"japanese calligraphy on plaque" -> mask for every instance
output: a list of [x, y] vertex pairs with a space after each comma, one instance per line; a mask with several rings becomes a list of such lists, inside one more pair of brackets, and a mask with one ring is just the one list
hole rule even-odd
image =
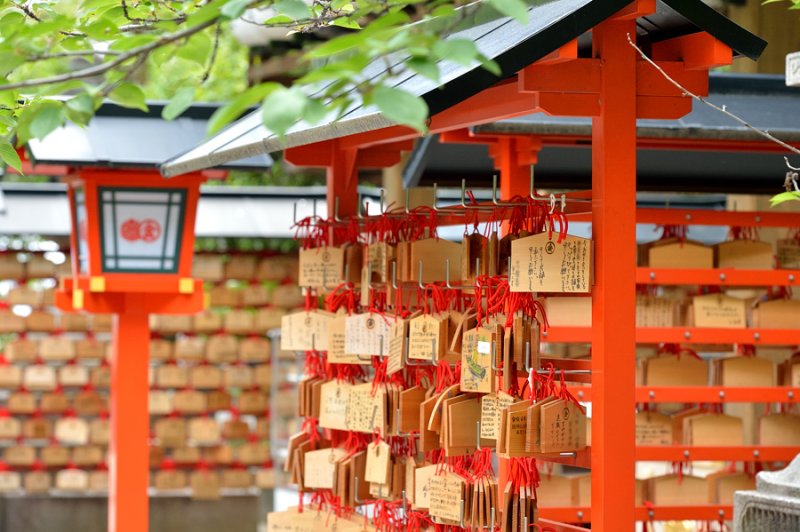
[[281, 319], [281, 350], [312, 350], [323, 351], [327, 350], [328, 335], [327, 326], [334, 316], [331, 312], [317, 310], [312, 311], [303, 311], [285, 315]]
[[461, 510], [461, 501], [463, 500], [465, 483], [463, 479], [455, 473], [445, 472], [444, 474], [432, 476], [430, 480], [429, 503], [429, 512], [431, 516], [458, 523], [462, 519]]
[[377, 313], [365, 313], [347, 316], [345, 323], [345, 341], [344, 352], [348, 355], [357, 355], [368, 356], [377, 355], [384, 356], [388, 353], [389, 343], [391, 318]]
[[334, 287], [343, 281], [344, 259], [344, 250], [336, 247], [322, 247], [311, 249], [304, 249], [299, 251], [299, 272], [298, 285], [304, 287]]
[[592, 240], [568, 235], [560, 244], [556, 237], [551, 238], [546, 232], [535, 235], [516, 240], [511, 243], [511, 265], [509, 284], [512, 292], [584, 293], [591, 291], [592, 277]]
[[327, 344], [328, 350], [328, 362], [335, 363], [361, 364], [362, 362], [356, 354], [346, 354], [345, 350], [346, 330], [346, 324], [347, 316], [343, 314], [334, 317], [328, 324], [327, 330], [328, 338]]
[[349, 398], [346, 405], [346, 429], [358, 432], [372, 433], [378, 430], [381, 434], [386, 434], [386, 388], [381, 388], [373, 392], [373, 385], [371, 382], [353, 386], [350, 389]]

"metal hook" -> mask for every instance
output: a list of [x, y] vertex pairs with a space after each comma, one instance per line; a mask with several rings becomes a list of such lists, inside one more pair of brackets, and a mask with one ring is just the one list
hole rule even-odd
[[358, 476], [354, 476], [354, 483], [352, 489], [352, 498], [355, 504], [366, 504], [367, 502], [366, 500], [362, 500], [358, 497], [358, 493], [357, 488], [359, 484], [359, 478]]
[[536, 199], [535, 189], [534, 182], [534, 165], [530, 166], [529, 190], [529, 197], [532, 199]]
[[452, 289], [457, 288], [450, 284], [450, 261], [449, 259], [445, 259], [445, 267], [446, 265], [445, 274], [445, 285], [448, 289]]
[[497, 184], [498, 178], [497, 174], [494, 174], [493, 176], [492, 197], [492, 201], [495, 206], [497, 206], [500, 204], [497, 198]]
[[371, 362], [373, 356], [377, 356], [381, 362], [385, 358], [383, 354], [384, 352], [384, 336], [379, 334], [379, 354], [375, 355], [370, 354], [365, 357], [360, 354], [355, 355], [357, 359], [367, 362]]
[[409, 195], [409, 189], [407, 186], [404, 190], [405, 200], [405, 207], [404, 205], [405, 210], [405, 214], [410, 214], [409, 205], [409, 200], [410, 202]]
[[460, 528], [465, 528], [464, 520], [465, 506], [465, 502], [463, 498], [460, 501]]
[[496, 363], [497, 341], [496, 343], [493, 339], [491, 342], [491, 368], [495, 371], [501, 371], [503, 370], [502, 366], [497, 366]]
[[478, 451], [482, 450], [481, 441], [481, 423], [479, 419], [477, 422], [476, 420], [476, 448]]
[[434, 182], [432, 187], [433, 193], [432, 206], [431, 206], [434, 212], [438, 212], [437, 200], [438, 196], [438, 183]]
[[362, 197], [360, 193], [358, 193], [357, 196], [357, 208], [356, 215], [358, 219], [364, 219], [363, 212]]
[[312, 210], [313, 218], [316, 219], [317, 217], [317, 200], [316, 198], [312, 198]]
[[316, 338], [316, 334], [314, 333], [312, 333], [311, 338], [311, 351], [317, 351], [316, 348], [315, 340]]
[[406, 490], [404, 489], [402, 490], [401, 490], [403, 517], [407, 519], [407, 505]]
[[[431, 366], [435, 365], [433, 359], [430, 361], [415, 362], [411, 362], [409, 357], [410, 347], [410, 343], [408, 338], [405, 339], [404, 362], [406, 366]], [[435, 351], [435, 340], [432, 340], [433, 345]]]
[[422, 281], [423, 277], [423, 261], [419, 259], [418, 264], [418, 287], [423, 290], [425, 290], [425, 287]]
[[560, 210], [562, 213], [565, 212], [566, 208], [566, 204], [567, 202], [566, 198], [566, 194], [561, 193], [561, 201]]
[[297, 202], [294, 202], [293, 205], [293, 225], [297, 225]]
[[384, 214], [384, 209], [385, 191], [382, 187], [380, 190], [379, 209], [379, 214]]
[[340, 200], [338, 196], [334, 196], [334, 215], [333, 217], [335, 222], [339, 222], [343, 221], [339, 218], [339, 204]]
[[395, 425], [395, 435], [402, 437], [412, 437], [417, 438], [418, 434], [414, 432], [402, 432], [399, 425], [400, 417], [400, 408], [398, 407], [396, 412]]
[[462, 179], [461, 182], [461, 206], [466, 209], [468, 206], [466, 203], [466, 179]]
[[525, 343], [525, 368], [527, 373], [529, 373], [533, 370], [531, 363], [531, 346], [530, 341]]
[[391, 283], [392, 287], [394, 290], [398, 290], [399, 288], [397, 284], [397, 276], [396, 278], [397, 271], [397, 265], [396, 261], [392, 261], [392, 270]]

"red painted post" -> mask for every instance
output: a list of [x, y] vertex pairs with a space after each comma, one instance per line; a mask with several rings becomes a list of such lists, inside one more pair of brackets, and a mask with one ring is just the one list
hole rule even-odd
[[111, 403], [110, 420], [108, 532], [146, 532], [148, 528], [149, 442], [149, 411], [148, 407], [149, 389], [149, 350], [150, 330], [144, 295], [126, 294], [124, 311], [115, 316], [111, 368]]
[[358, 149], [351, 148], [349, 149], [336, 149], [332, 151], [330, 165], [326, 169], [327, 199], [328, 216], [333, 218], [338, 200], [338, 217], [356, 216], [358, 207], [358, 168], [356, 164]]
[[592, 160], [593, 236], [595, 243], [595, 286], [593, 292], [593, 314], [592, 391], [594, 399], [592, 417], [592, 530], [611, 532], [632, 531], [635, 525], [634, 506], [635, 445], [634, 430], [635, 339], [636, 207], [636, 53], [627, 40], [627, 35], [636, 36], [635, 20], [610, 19], [593, 29], [594, 54], [602, 60], [600, 99], [600, 115], [592, 123]]

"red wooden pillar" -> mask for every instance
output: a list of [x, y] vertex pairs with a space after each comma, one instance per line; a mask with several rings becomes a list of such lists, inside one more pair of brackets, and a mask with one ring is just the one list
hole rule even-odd
[[338, 217], [355, 216], [358, 211], [358, 168], [356, 164], [358, 153], [357, 147], [348, 149], [334, 149], [331, 155], [331, 164], [326, 167], [327, 201], [328, 216], [332, 217], [335, 212], [336, 205], [338, 201]]
[[611, 532], [630, 531], [634, 529], [635, 426], [634, 421], [635, 341], [635, 279], [636, 257], [635, 223], [636, 195], [636, 122], [637, 108], [636, 51], [628, 44], [627, 35], [636, 36], [635, 18], [608, 19], [593, 30], [594, 55], [602, 61], [600, 93], [600, 113], [592, 122], [592, 162], [593, 236], [595, 243], [595, 285], [592, 296], [593, 313], [592, 390], [594, 400], [592, 414], [592, 530]]
[[111, 391], [109, 459], [109, 487], [108, 532], [143, 532], [148, 530], [149, 444], [148, 374], [149, 368], [148, 348], [150, 340], [149, 317], [144, 295], [128, 294], [124, 297], [124, 310], [115, 316], [111, 368]]
[[500, 198], [507, 201], [516, 196], [527, 196], [529, 192], [530, 174], [530, 166], [536, 162], [536, 151], [531, 152], [526, 145], [525, 139], [508, 136], [497, 139], [497, 156], [495, 160], [495, 166], [500, 172]]

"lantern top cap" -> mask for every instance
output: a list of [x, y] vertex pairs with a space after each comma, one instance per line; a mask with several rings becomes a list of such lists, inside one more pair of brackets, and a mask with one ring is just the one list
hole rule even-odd
[[[581, 49], [591, 46], [591, 29], [629, 5], [631, 0], [528, 0], [528, 23], [523, 25], [511, 18], [498, 16], [487, 2], [477, 2], [460, 8], [469, 11], [459, 29], [445, 39], [467, 39], [474, 42], [480, 52], [497, 63], [502, 71], [500, 78], [492, 75], [477, 63], [465, 66], [446, 61], [440, 64], [441, 83], [437, 83], [412, 71], [403, 65], [405, 57], [397, 56], [393, 64], [395, 86], [423, 98], [429, 106], [431, 116], [439, 113], [509, 77], [577, 38]], [[218, 165], [237, 159], [390, 127], [395, 124], [373, 107], [356, 100], [340, 118], [329, 116], [322, 124], [312, 125], [299, 121], [282, 138], [274, 135], [262, 125], [260, 110], [252, 113], [191, 150], [164, 163], [160, 170], [167, 177]], [[640, 41], [656, 42], [685, 35], [707, 32], [733, 50], [735, 54], [757, 59], [767, 43], [715, 11], [700, 0], [658, 0], [655, 13], [638, 19], [637, 32]], [[367, 66], [363, 73], [366, 78], [377, 79], [386, 75], [386, 63], [381, 59]], [[311, 96], [316, 94], [315, 89], [309, 89]]]

